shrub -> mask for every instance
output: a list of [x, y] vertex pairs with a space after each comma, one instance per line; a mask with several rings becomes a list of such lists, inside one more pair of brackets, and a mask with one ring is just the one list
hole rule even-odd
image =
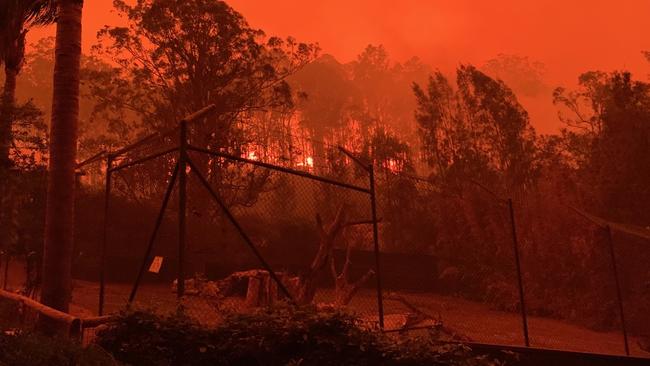
[[50, 366], [100, 366], [117, 365], [118, 363], [108, 354], [97, 346], [83, 347], [79, 344], [62, 339], [51, 338], [34, 333], [14, 333], [4, 331], [0, 333], [0, 365]]
[[274, 307], [259, 310], [253, 313], [228, 315], [218, 327], [212, 329], [202, 328], [182, 314], [161, 317], [145, 311], [125, 312], [113, 323], [98, 333], [98, 344], [110, 352], [119, 360], [125, 363], [135, 365], [340, 365], [491, 365], [501, 364], [484, 356], [475, 356], [468, 347], [441, 342], [433, 333], [425, 337], [405, 339], [387, 336], [375, 329], [370, 329], [353, 316], [337, 310], [317, 310], [311, 307], [304, 308]]

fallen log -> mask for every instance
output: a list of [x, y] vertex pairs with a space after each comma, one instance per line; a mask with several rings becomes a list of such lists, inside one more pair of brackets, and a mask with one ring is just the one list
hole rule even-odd
[[43, 316], [61, 325], [60, 333], [66, 337], [75, 338], [81, 337], [82, 330], [84, 329], [97, 327], [107, 323], [114, 319], [112, 315], [98, 317], [80, 318], [72, 315], [47, 306], [26, 296], [0, 289], [0, 298], [14, 303], [18, 305], [21, 312], [24, 313], [26, 307], [40, 316]]
[[108, 315], [104, 316], [84, 318], [81, 318], [81, 328], [83, 329], [90, 328], [94, 328], [105, 324], [110, 322], [115, 319], [116, 319], [116, 316], [112, 315]]
[[52, 319], [72, 324], [75, 320], [78, 321], [78, 318], [71, 315], [67, 313], [54, 309], [42, 304], [28, 297], [18, 294], [4, 290], [0, 290], [0, 297], [23, 305], [28, 307], [35, 311], [48, 317]]

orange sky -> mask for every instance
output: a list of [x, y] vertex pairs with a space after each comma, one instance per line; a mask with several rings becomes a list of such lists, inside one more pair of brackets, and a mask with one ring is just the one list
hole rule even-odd
[[[650, 0], [530, 0], [400, 0], [396, 1], [382, 0], [232, 0], [228, 3], [242, 13], [252, 26], [264, 29], [267, 34], [282, 36], [292, 35], [301, 41], [319, 42], [324, 53], [331, 53], [342, 61], [350, 61], [369, 43], [385, 45], [392, 57], [399, 61], [417, 55], [432, 66], [448, 71], [461, 62], [480, 64], [500, 53], [525, 55], [546, 65], [548, 72], [547, 80], [552, 85], [573, 83], [579, 73], [592, 69], [610, 70], [627, 68], [641, 78], [650, 73], [650, 64], [641, 56], [640, 50], [650, 50]], [[119, 19], [112, 11], [112, 0], [86, 0], [84, 8], [84, 47], [87, 51], [94, 41], [96, 32], [102, 25], [119, 23]], [[53, 33], [53, 29], [32, 30], [30, 41]]]

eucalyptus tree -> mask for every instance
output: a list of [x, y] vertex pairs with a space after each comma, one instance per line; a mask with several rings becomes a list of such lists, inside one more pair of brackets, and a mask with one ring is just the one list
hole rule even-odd
[[[319, 49], [316, 45], [300, 43], [292, 38], [267, 37], [263, 31], [251, 27], [243, 16], [223, 1], [203, 0], [140, 0], [133, 2], [115, 0], [114, 5], [127, 21], [127, 26], [106, 26], [99, 34], [99, 42], [93, 50], [103, 58], [112, 60], [114, 68], [89, 75], [91, 93], [97, 103], [96, 113], [100, 113], [115, 126], [125, 127], [133, 138], [156, 131], [174, 128], [177, 122], [185, 116], [210, 104], [216, 104], [216, 111], [202, 123], [193, 125], [191, 133], [192, 143], [205, 148], [222, 149], [238, 155], [246, 155], [250, 144], [264, 133], [260, 115], [292, 111], [294, 103], [293, 93], [286, 79], [312, 60]], [[258, 171], [241, 181], [241, 170], [233, 163], [218, 159], [201, 159], [197, 157], [196, 163], [211, 173], [206, 177], [219, 189], [224, 188], [223, 197], [229, 204], [250, 203], [265, 184], [269, 176]], [[138, 188], [150, 188], [160, 179], [148, 179], [144, 186]], [[164, 169], [151, 165], [151, 176]], [[232, 187], [242, 187], [240, 193], [232, 192]], [[139, 192], [131, 187], [124, 192]]]

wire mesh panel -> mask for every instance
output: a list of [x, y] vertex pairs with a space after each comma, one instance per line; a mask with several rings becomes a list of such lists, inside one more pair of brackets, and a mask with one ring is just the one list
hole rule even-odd
[[538, 191], [520, 193], [515, 202], [521, 246], [531, 342], [532, 346], [587, 352], [615, 354], [625, 354], [625, 345], [617, 296], [616, 277], [614, 273], [607, 229], [583, 217], [561, 198]]
[[[202, 321], [210, 322], [219, 308], [242, 309], [265, 305], [284, 300], [305, 303], [343, 305], [372, 321], [377, 322], [377, 296], [373, 289], [374, 265], [372, 222], [369, 191], [364, 187], [350, 188], [345, 175], [308, 165], [301, 170], [288, 170], [256, 160], [237, 160], [224, 157], [209, 158], [195, 151], [189, 154], [193, 165], [206, 182], [191, 173], [188, 187], [190, 238], [188, 242], [188, 267], [201, 288], [185, 302], [188, 312]], [[271, 268], [277, 279], [272, 279], [266, 268]]]
[[[376, 168], [342, 147], [312, 140], [308, 134], [296, 135], [290, 124], [279, 128], [237, 122], [225, 136], [216, 136], [214, 126], [202, 129], [183, 121], [180, 129], [153, 135], [110, 155], [109, 182], [87, 176], [87, 193], [77, 234], [79, 263], [101, 268], [98, 285], [94, 276], [78, 276], [72, 301], [87, 309], [94, 308], [94, 296], [100, 297], [104, 313], [114, 313], [129, 303], [165, 314], [180, 309], [207, 327], [217, 324], [225, 314], [283, 302], [344, 307], [372, 325], [382, 324], [387, 332], [435, 328], [452, 339], [494, 344], [521, 345], [605, 353], [624, 353], [622, 308], [628, 303], [627, 342], [632, 354], [642, 354], [647, 332], [647, 314], [640, 305], [647, 304], [647, 289], [635, 280], [647, 274], [639, 243], [609, 230], [609, 225], [581, 214], [539, 186], [506, 194], [478, 181], [441, 183], [409, 174], [387, 165]], [[105, 204], [106, 230], [98, 230], [103, 220], [89, 214]], [[111, 189], [102, 197], [101, 184]], [[228, 142], [235, 134], [237, 143]]]
[[650, 358], [650, 271], [648, 267], [650, 260], [650, 242], [647, 238], [641, 237], [617, 230], [612, 230], [612, 239], [621, 286], [623, 311], [629, 340], [630, 355]]
[[105, 206], [105, 235], [93, 239], [95, 251], [99, 250], [100, 284], [84, 283], [75, 292], [78, 298], [87, 298], [99, 290], [102, 314], [113, 313], [123, 308], [127, 303], [165, 313], [183, 308], [186, 313], [208, 326], [218, 323], [223, 314], [285, 301], [293, 303], [345, 306], [374, 324], [379, 320], [374, 247], [378, 237], [374, 235], [369, 172], [355, 157], [332, 145], [291, 141], [301, 147], [275, 146], [264, 150], [276, 140], [270, 137], [261, 143], [245, 140], [242, 144], [223, 149], [214, 148], [199, 131], [182, 123], [183, 128], [162, 134], [155, 134], [110, 155]]
[[[171, 285], [174, 275], [174, 258], [178, 258], [177, 241], [177, 229], [178, 195], [174, 177], [175, 168], [178, 154], [173, 151], [178, 145], [178, 133], [177, 132], [153, 136], [114, 157], [110, 174], [111, 184], [107, 216], [106, 241], [103, 245], [104, 286], [103, 313], [113, 313], [123, 308], [131, 299], [136, 306], [156, 309], [161, 312], [168, 312], [176, 309], [176, 304]], [[165, 265], [151, 266], [155, 258]], [[138, 286], [137, 292], [133, 291], [136, 282]]]
[[78, 182], [75, 193], [75, 207], [74, 246], [72, 273], [73, 280], [72, 287], [72, 300], [70, 306], [70, 313], [79, 316], [87, 316], [96, 315], [98, 311], [99, 281], [101, 258], [102, 231], [104, 217], [103, 210], [105, 199], [106, 156], [103, 152], [90, 157], [79, 164], [77, 168]]
[[454, 339], [487, 343], [520, 345], [524, 343], [519, 305], [517, 277], [507, 203], [477, 183], [468, 184], [457, 191], [440, 189], [427, 180], [405, 174], [386, 173], [378, 179], [380, 215], [385, 219], [380, 226], [385, 251], [382, 255], [382, 266], [385, 271], [385, 313], [387, 328], [402, 330], [430, 326], [441, 329]]

